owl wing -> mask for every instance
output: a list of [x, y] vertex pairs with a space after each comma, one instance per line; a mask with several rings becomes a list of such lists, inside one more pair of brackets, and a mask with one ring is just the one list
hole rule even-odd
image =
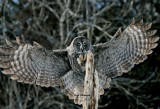
[[94, 46], [95, 52], [95, 67], [97, 71], [99, 71], [99, 77], [101, 77], [100, 75], [105, 73], [106, 77], [110, 77], [112, 78], [118, 76], [119, 76], [123, 73], [130, 71], [134, 66], [136, 64], [138, 64], [142, 62], [146, 59], [147, 59], [147, 55], [152, 53], [152, 50], [150, 50], [154, 48], [159, 44], [155, 43], [155, 42], [160, 38], [156, 36], [152, 36], [156, 33], [156, 30], [147, 30], [151, 28], [151, 23], [148, 24], [144, 26], [142, 26], [143, 22], [143, 20], [136, 24], [135, 23], [134, 18], [132, 22], [122, 33], [120, 28], [115, 34], [113, 38], [109, 42], [101, 44], [98, 44]]
[[[83, 103], [84, 93], [83, 95], [84, 89], [84, 82], [85, 74], [81, 73], [79, 73], [75, 72], [72, 70], [70, 71], [58, 80], [61, 81], [58, 83], [62, 83], [60, 85], [63, 92], [63, 93], [69, 97], [69, 99], [73, 99], [75, 104], [79, 104], [79, 105]], [[104, 94], [104, 91], [102, 87], [99, 87], [99, 97]]]
[[0, 61], [1, 59], [0, 66], [2, 68], [4, 68], [3, 73], [11, 75], [10, 79], [16, 80], [19, 82], [29, 83], [31, 84], [35, 83], [42, 86], [49, 87], [49, 86], [53, 87], [60, 84], [57, 81], [70, 70], [70, 67], [69, 62], [67, 58], [67, 51], [63, 50], [51, 51], [46, 51], [42, 50], [42, 46], [35, 42], [33, 46], [24, 42], [23, 42], [18, 38], [16, 38], [17, 43], [14, 44], [7, 40], [6, 41], [6, 42], [9, 47], [0, 47], [0, 50], [3, 54], [0, 55]]

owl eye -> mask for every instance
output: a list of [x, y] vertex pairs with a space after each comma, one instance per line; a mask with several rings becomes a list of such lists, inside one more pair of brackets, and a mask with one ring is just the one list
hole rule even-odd
[[85, 47], [86, 43], [86, 42], [84, 42], [83, 44]]
[[80, 46], [80, 43], [76, 44], [79, 46]]

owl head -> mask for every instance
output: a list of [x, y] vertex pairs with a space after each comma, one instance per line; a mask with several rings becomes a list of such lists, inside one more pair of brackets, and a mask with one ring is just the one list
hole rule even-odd
[[69, 47], [70, 51], [71, 51], [78, 54], [85, 54], [90, 50], [91, 50], [92, 47], [88, 38], [83, 36], [79, 36], [75, 38], [74, 38], [70, 46]]

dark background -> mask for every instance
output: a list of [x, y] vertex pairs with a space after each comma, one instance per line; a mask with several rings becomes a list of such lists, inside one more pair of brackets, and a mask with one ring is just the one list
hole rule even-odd
[[[36, 41], [41, 44], [47, 49], [55, 49], [64, 48], [68, 46], [74, 37], [81, 35], [88, 36], [92, 42], [92, 44], [109, 41], [120, 26], [123, 30], [130, 24], [133, 17], [134, 17], [137, 23], [140, 19], [144, 19], [144, 24], [151, 22], [153, 22], [152, 29], [158, 29], [156, 35], [160, 36], [160, 0], [0, 0], [0, 45], [5, 45], [5, 38], [14, 41], [16, 36], [19, 36], [22, 40], [32, 44], [33, 41]], [[110, 109], [160, 109], [160, 46], [158, 46], [151, 55], [149, 55], [147, 60], [140, 64], [135, 66], [130, 72], [123, 75], [112, 80], [110, 88], [105, 90], [105, 94], [100, 98], [99, 103], [99, 109], [105, 108]], [[62, 94], [59, 87], [53, 88], [47, 88], [34, 85], [25, 84], [10, 80], [9, 77], [0, 73], [0, 108], [3, 109], [63, 109], [78, 109], [82, 107], [75, 104], [66, 96]]]

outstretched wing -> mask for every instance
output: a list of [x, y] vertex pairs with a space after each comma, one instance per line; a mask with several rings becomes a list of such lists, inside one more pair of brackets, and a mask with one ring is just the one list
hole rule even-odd
[[150, 23], [144, 26], [142, 26], [143, 22], [143, 20], [136, 24], [134, 24], [134, 18], [132, 22], [121, 34], [121, 29], [118, 30], [114, 36], [112, 40], [107, 43], [99, 44], [94, 46], [95, 52], [95, 67], [97, 71], [99, 71], [100, 74], [104, 74], [108, 77], [113, 77], [120, 76], [122, 73], [130, 71], [134, 66], [136, 64], [138, 64], [142, 62], [146, 59], [147, 59], [147, 55], [152, 53], [152, 50], [150, 50], [154, 48], [159, 44], [155, 43], [155, 42], [160, 38], [156, 36], [152, 36], [156, 33], [156, 30], [148, 30], [151, 26], [152, 23]]
[[34, 82], [38, 85], [44, 86], [47, 87], [51, 86], [53, 87], [60, 84], [57, 81], [70, 70], [70, 67], [69, 62], [67, 58], [67, 51], [63, 50], [59, 51], [46, 51], [42, 50], [42, 46], [35, 42], [33, 46], [24, 42], [23, 42], [18, 38], [16, 38], [17, 43], [14, 44], [7, 40], [6, 41], [6, 42], [9, 47], [0, 47], [0, 50], [3, 54], [0, 55], [0, 61], [1, 59], [0, 66], [1, 68], [5, 68], [4, 69], [2, 72], [5, 74], [9, 74], [11, 75], [11, 79], [16, 80], [19, 82], [21, 82], [33, 84]]

